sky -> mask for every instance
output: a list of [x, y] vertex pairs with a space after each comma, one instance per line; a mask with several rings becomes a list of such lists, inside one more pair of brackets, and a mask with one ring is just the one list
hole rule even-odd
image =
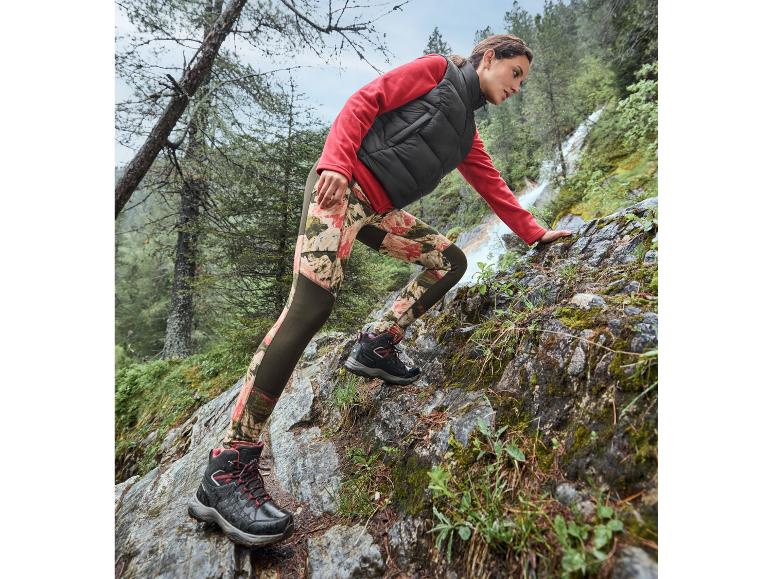
[[[378, 31], [386, 34], [384, 41], [392, 55], [387, 63], [382, 55], [374, 52], [365, 55], [375, 66], [384, 71], [421, 56], [434, 27], [438, 27], [445, 41], [457, 55], [467, 56], [472, 50], [475, 32], [488, 26], [495, 32], [503, 32], [504, 13], [512, 8], [512, 0], [412, 0], [399, 11], [395, 11], [381, 19], [376, 25]], [[290, 64], [309, 65], [292, 71], [300, 89], [307, 97], [307, 104], [324, 124], [330, 124], [351, 94], [377, 76], [377, 72], [349, 49], [338, 63], [325, 64], [311, 52], [297, 55]], [[276, 68], [275, 63], [261, 62], [260, 58], [244, 44], [243, 57], [257, 68], [272, 70]], [[116, 143], [116, 164], [123, 165], [131, 159], [135, 151]], [[533, 14], [540, 13], [544, 0], [520, 0], [519, 5]], [[116, 35], [127, 32], [130, 24], [116, 10]], [[129, 96], [129, 90], [116, 78], [116, 99], [121, 100]]]

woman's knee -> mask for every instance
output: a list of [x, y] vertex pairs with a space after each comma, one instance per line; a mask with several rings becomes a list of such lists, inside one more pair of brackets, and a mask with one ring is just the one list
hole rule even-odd
[[467, 268], [467, 260], [463, 251], [456, 244], [452, 244], [443, 251], [443, 253], [450, 263], [450, 271], [446, 275], [450, 276], [455, 280], [454, 284], [458, 282], [463, 276]]

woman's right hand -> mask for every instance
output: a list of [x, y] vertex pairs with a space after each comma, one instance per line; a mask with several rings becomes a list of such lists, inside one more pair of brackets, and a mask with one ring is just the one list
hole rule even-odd
[[317, 202], [320, 208], [326, 209], [335, 205], [343, 198], [349, 185], [348, 180], [345, 175], [335, 171], [329, 170], [323, 170], [317, 183]]

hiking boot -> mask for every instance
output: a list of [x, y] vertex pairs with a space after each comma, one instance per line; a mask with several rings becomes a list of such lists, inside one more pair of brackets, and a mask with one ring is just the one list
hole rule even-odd
[[420, 368], [407, 368], [399, 357], [401, 351], [394, 341], [394, 336], [388, 332], [376, 335], [376, 334], [360, 332], [358, 343], [344, 364], [345, 368], [357, 375], [373, 378], [380, 378], [389, 383], [406, 385], [414, 382], [420, 375]]
[[229, 539], [236, 543], [249, 547], [267, 545], [289, 537], [294, 529], [293, 516], [289, 513], [276, 506], [265, 489], [263, 479], [259, 469], [259, 462], [263, 447], [263, 442], [256, 444], [237, 444], [230, 448], [218, 448], [210, 451], [208, 466], [196, 494], [188, 505], [188, 513], [198, 520], [217, 524]]

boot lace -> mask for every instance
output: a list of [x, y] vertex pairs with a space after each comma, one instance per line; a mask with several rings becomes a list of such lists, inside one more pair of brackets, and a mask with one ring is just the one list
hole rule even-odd
[[401, 367], [405, 367], [405, 363], [401, 360], [400, 356], [403, 352], [401, 348], [395, 344], [388, 344], [390, 345], [380, 346], [373, 350], [381, 355], [385, 358], [391, 358]]
[[[271, 499], [270, 495], [266, 491], [262, 472], [257, 458], [247, 463], [243, 463], [237, 460], [230, 463], [233, 465], [233, 471], [221, 474], [214, 477], [217, 480], [227, 484], [235, 480], [238, 488], [243, 492], [248, 494], [250, 500], [254, 500], [257, 507]], [[262, 470], [267, 473], [267, 469], [263, 468]]]

